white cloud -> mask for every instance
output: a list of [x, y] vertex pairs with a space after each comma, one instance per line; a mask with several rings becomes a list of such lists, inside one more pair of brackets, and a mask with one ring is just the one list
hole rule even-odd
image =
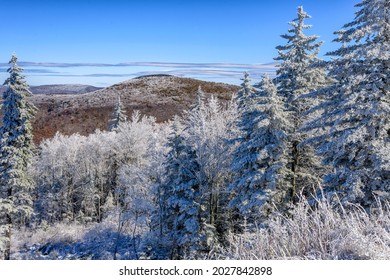
[[[19, 62], [19, 65], [23, 67], [49, 67], [62, 68], [85, 67], [130, 67], [134, 66], [149, 67], [161, 67], [168, 68], [166, 67], [181, 68], [216, 68], [221, 69], [221, 68], [244, 69], [274, 69], [276, 64], [275, 63], [257, 64], [249, 64], [227, 63], [187, 63], [165, 62], [126, 62], [113, 64], [101, 63], [68, 63], [46, 62]], [[6, 63], [0, 63], [0, 67], [4, 67], [9, 65]]]
[[[249, 72], [254, 79], [259, 78], [262, 74], [267, 73], [271, 76], [275, 76], [276, 67], [276, 63], [258, 64], [218, 63], [187, 63], [165, 62], [126, 62], [114, 64], [98, 63], [67, 63], [45, 62], [19, 62], [19, 65], [23, 67], [27, 76], [32, 79], [40, 77], [44, 78], [49, 82], [58, 79], [64, 80], [65, 79], [71, 83], [75, 80], [82, 78], [91, 79], [105, 78], [105, 82], [118, 82], [119, 78], [127, 79], [145, 75], [158, 74], [167, 74], [177, 76], [202, 79], [212, 81], [218, 81], [239, 84], [244, 72]], [[5, 72], [7, 64], [0, 62], [0, 72]]]

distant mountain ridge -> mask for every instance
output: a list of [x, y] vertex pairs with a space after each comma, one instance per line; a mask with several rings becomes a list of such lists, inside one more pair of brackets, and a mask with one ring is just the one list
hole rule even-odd
[[[88, 85], [76, 84], [56, 84], [52, 85], [31, 86], [30, 91], [34, 94], [82, 94], [95, 91], [103, 88]], [[3, 91], [7, 88], [5, 86], [0, 86], [0, 93], [5, 92]]]
[[34, 94], [82, 94], [92, 92], [103, 88], [101, 87], [97, 87], [88, 85], [74, 84], [69, 85], [67, 84], [58, 84], [54, 85], [50, 85], [34, 86], [30, 88], [31, 92]]

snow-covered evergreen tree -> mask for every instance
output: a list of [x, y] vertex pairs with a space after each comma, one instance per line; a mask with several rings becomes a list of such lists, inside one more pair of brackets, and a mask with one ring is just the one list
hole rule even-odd
[[11, 227], [16, 226], [25, 225], [29, 220], [33, 213], [33, 209], [32, 192], [34, 188], [34, 183], [28, 173], [27, 169], [32, 159], [34, 146], [31, 121], [35, 114], [36, 110], [33, 104], [29, 102], [27, 98], [31, 93], [25, 80], [21, 73], [23, 69], [17, 65], [17, 58], [14, 54], [10, 61], [10, 67], [8, 70], [10, 77], [6, 80], [4, 84], [7, 88], [3, 95], [3, 107], [2, 126], [0, 130], [0, 219], [2, 231], [6, 235], [1, 241], [6, 244], [0, 248], [4, 253], [5, 260], [10, 258]]
[[[335, 32], [338, 36], [334, 41], [342, 43], [340, 48], [327, 54], [334, 58], [329, 65], [329, 75], [337, 81], [333, 86], [329, 86], [319, 93], [324, 95], [327, 99], [318, 107], [324, 112], [318, 119], [310, 123], [308, 127], [315, 128], [323, 134], [314, 139], [322, 144], [321, 151], [325, 157], [326, 163], [332, 164], [334, 171], [325, 178], [328, 193], [338, 192], [344, 202], [358, 202], [364, 206], [368, 206], [375, 202], [375, 195], [388, 200], [390, 192], [390, 62], [390, 0], [364, 0], [355, 6], [359, 8], [353, 21], [344, 25], [342, 30]], [[320, 130], [327, 126], [329, 130]]]
[[200, 198], [201, 185], [198, 179], [199, 167], [194, 150], [186, 143], [182, 133], [181, 125], [179, 119], [174, 120], [172, 132], [168, 139], [168, 144], [169, 150], [165, 164], [165, 175], [162, 184], [158, 189], [159, 193], [157, 195], [158, 214], [156, 226], [158, 226], [160, 240], [153, 245], [153, 255], [160, 258], [179, 259], [188, 258], [195, 252], [201, 248], [202, 238], [202, 223], [201, 219]]
[[286, 45], [277, 47], [279, 56], [274, 59], [281, 61], [277, 73], [276, 81], [279, 95], [283, 97], [286, 109], [290, 112], [290, 116], [292, 119], [293, 129], [290, 136], [291, 146], [291, 157], [289, 165], [294, 175], [292, 178], [292, 199], [296, 202], [297, 194], [301, 193], [309, 195], [319, 185], [324, 168], [315, 153], [313, 148], [306, 141], [308, 135], [299, 131], [304, 122], [308, 120], [305, 112], [318, 103], [315, 98], [305, 98], [305, 94], [307, 94], [322, 87], [328, 83], [323, 65], [317, 57], [322, 42], [317, 42], [318, 36], [308, 36], [304, 34], [304, 30], [312, 27], [304, 23], [304, 20], [311, 17], [304, 11], [302, 7], [298, 7], [297, 18], [289, 23], [292, 27], [287, 34], [280, 36], [288, 41]]
[[327, 83], [324, 67], [319, 64], [320, 60], [317, 57], [322, 42], [317, 42], [319, 36], [313, 35], [309, 36], [304, 34], [304, 30], [311, 28], [311, 25], [306, 25], [304, 22], [305, 19], [311, 18], [300, 5], [297, 12], [298, 17], [289, 23], [292, 27], [288, 30], [289, 34], [280, 35], [287, 40], [287, 44], [282, 46], [277, 46], [278, 56], [274, 59], [281, 62], [277, 71], [277, 75], [276, 79], [278, 92], [284, 99], [289, 109], [296, 113], [294, 119], [297, 127], [301, 125], [300, 120], [301, 114], [311, 107], [313, 100], [300, 98], [301, 95], [316, 90]]
[[115, 108], [113, 112], [112, 118], [110, 121], [109, 126], [109, 130], [112, 131], [117, 131], [119, 128], [121, 124], [125, 123], [127, 119], [126, 112], [123, 107], [121, 100], [119, 95], [117, 101]]
[[264, 76], [259, 86], [259, 91], [246, 100], [246, 105], [241, 113], [239, 125], [240, 133], [239, 143], [236, 149], [233, 153], [232, 171], [235, 175], [234, 179], [229, 188], [233, 195], [229, 205], [233, 210], [238, 209], [240, 214], [245, 217], [262, 221], [267, 216], [274, 205], [284, 208], [291, 188], [291, 172], [287, 167], [289, 159], [289, 143], [288, 134], [291, 129], [288, 115], [284, 110], [284, 105], [277, 93], [276, 88], [269, 77]]
[[234, 96], [238, 111], [240, 112], [244, 111], [244, 108], [246, 105], [249, 97], [250, 99], [256, 91], [254, 87], [250, 84], [251, 80], [248, 72], [244, 72], [244, 78], [240, 79], [242, 80], [241, 86], [239, 90], [235, 96]]
[[[239, 169], [237, 165], [241, 157], [245, 157], [248, 151], [240, 151], [241, 145], [249, 139], [253, 123], [247, 121], [252, 119], [254, 99], [256, 92], [255, 88], [251, 85], [251, 81], [249, 73], [245, 71], [239, 90], [235, 96], [233, 101], [236, 105], [237, 111], [237, 118], [232, 125], [232, 129], [234, 135], [231, 139], [227, 139], [227, 142], [235, 146], [233, 149], [231, 158], [232, 164], [231, 168], [232, 176], [231, 180], [234, 181], [228, 187], [228, 191], [232, 193], [232, 197], [230, 199], [229, 207], [232, 217], [228, 220], [232, 220], [230, 227], [235, 228], [240, 228], [242, 225], [236, 225], [237, 222], [241, 222], [242, 215], [241, 195], [245, 201], [244, 195], [240, 194], [240, 188], [236, 180], [246, 171], [247, 165], [245, 164]], [[261, 113], [256, 111], [257, 114]]]

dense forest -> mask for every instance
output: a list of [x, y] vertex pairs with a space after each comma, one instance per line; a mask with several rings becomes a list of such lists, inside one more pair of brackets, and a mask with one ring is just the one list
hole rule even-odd
[[34, 147], [31, 121], [37, 110], [27, 99], [30, 93], [15, 55], [11, 58], [2, 105], [2, 123], [0, 137], [0, 258], [11, 259], [303, 259], [390, 259], [390, 59], [390, 0], [363, 0], [357, 7], [356, 18], [335, 33], [339, 48], [327, 54], [331, 59], [326, 61], [317, 58], [322, 44], [318, 36], [304, 35], [312, 27], [304, 22], [311, 17], [300, 6], [286, 34], [282, 35], [287, 44], [276, 47], [278, 54], [275, 60], [279, 63], [275, 77], [264, 76], [253, 85], [248, 73], [244, 74], [241, 87], [229, 103], [222, 103], [215, 97], [206, 98], [200, 87], [197, 92], [197, 99], [191, 108], [169, 122], [157, 123], [154, 118], [135, 112], [128, 118], [119, 97], [106, 131], [98, 131], [88, 136], [58, 134]]

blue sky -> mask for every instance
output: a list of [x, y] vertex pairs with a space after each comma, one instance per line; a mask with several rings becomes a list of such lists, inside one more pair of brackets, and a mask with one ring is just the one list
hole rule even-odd
[[354, 18], [356, 0], [252, 0], [230, 1], [205, 0], [169, 1], [144, 0], [78, 1], [21, 0], [17, 1], [2, 1], [1, 5], [2, 17], [0, 44], [0, 79], [4, 80], [6, 76], [5, 69], [12, 53], [16, 53], [25, 71], [28, 82], [33, 85], [60, 83], [78, 83], [105, 86], [148, 73], [166, 73], [222, 82], [239, 83], [239, 77], [248, 69], [256, 79], [262, 72], [273, 72], [273, 59], [277, 54], [275, 47], [286, 42], [279, 36], [287, 31], [289, 27], [288, 22], [296, 17], [296, 8], [301, 5], [313, 18], [305, 22], [314, 26], [306, 33], [319, 35], [324, 44], [321, 50], [321, 58], [328, 51], [336, 48], [338, 44], [330, 42], [334, 39], [333, 32]]

